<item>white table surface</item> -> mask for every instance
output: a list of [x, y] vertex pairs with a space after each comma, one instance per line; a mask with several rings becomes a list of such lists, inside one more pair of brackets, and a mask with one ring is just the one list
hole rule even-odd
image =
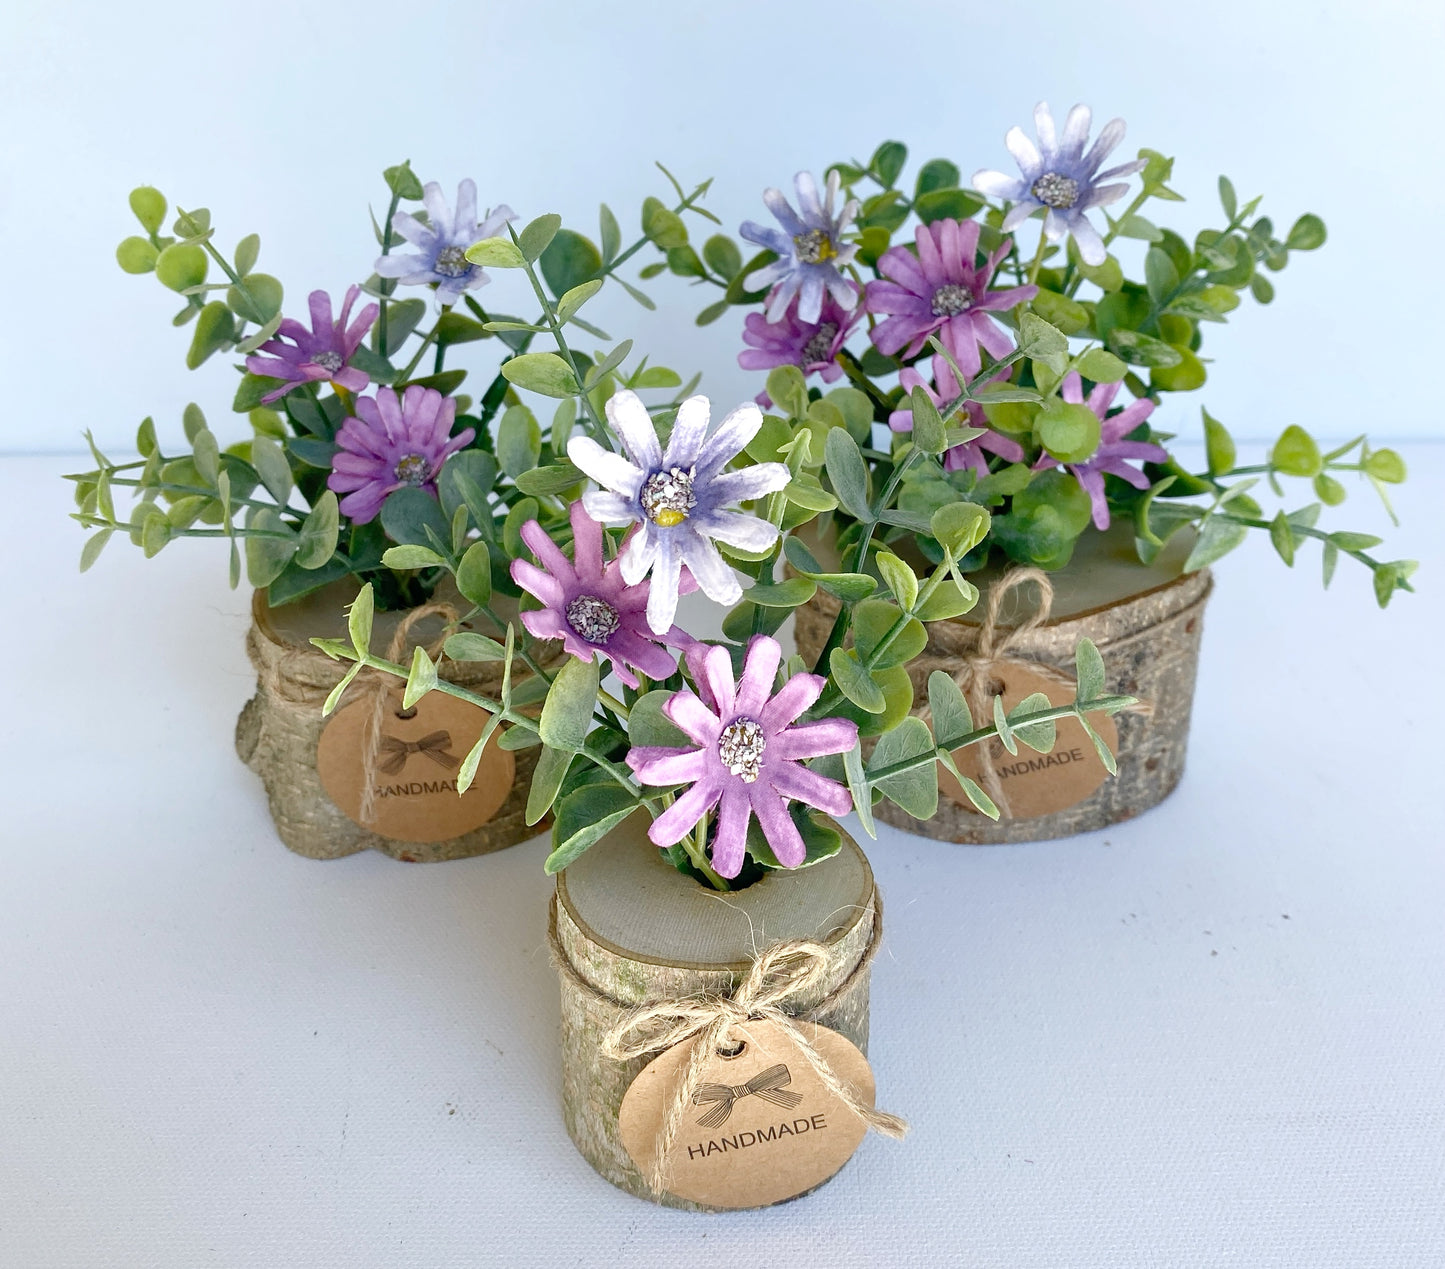
[[[834, 1182], [802, 1203], [711, 1218], [657, 1209], [611, 1188], [576, 1155], [559, 1116], [556, 983], [545, 954], [544, 842], [461, 863], [409, 866], [372, 854], [322, 864], [290, 855], [274, 836], [258, 780], [235, 760], [231, 728], [253, 682], [242, 648], [248, 597], [227, 591], [219, 551], [188, 542], [149, 562], [120, 542], [82, 579], [61, 473], [78, 459], [0, 459], [7, 722], [0, 729], [0, 1267], [225, 1267], [829, 1265], [1436, 1269], [1445, 1262], [1445, 840], [1441, 827], [1445, 562], [1445, 447], [1414, 446], [1394, 554], [1421, 557], [1420, 592], [1378, 612], [1364, 571], [1343, 560], [1332, 591], [1321, 593], [1315, 551], [1290, 574], [1261, 540], [1225, 562], [1208, 616], [1188, 775], [1170, 801], [1135, 822], [1073, 840], [999, 848], [961, 848], [885, 830], [868, 849], [889, 905], [888, 942], [874, 973], [872, 1052], [883, 1104], [914, 1123], [906, 1143], [871, 1138]], [[1361, 529], [1380, 522], [1362, 492], [1336, 524]]]

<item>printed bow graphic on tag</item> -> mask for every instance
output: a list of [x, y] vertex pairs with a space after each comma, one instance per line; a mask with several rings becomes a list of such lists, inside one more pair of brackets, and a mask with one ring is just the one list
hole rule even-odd
[[786, 1090], [786, 1086], [791, 1082], [791, 1074], [786, 1064], [779, 1063], [760, 1072], [743, 1085], [731, 1086], [718, 1083], [707, 1083], [698, 1088], [691, 1099], [696, 1106], [711, 1102], [718, 1103], [696, 1121], [702, 1127], [717, 1128], [728, 1120], [737, 1101], [748, 1096], [756, 1096], [783, 1109], [791, 1109], [803, 1100], [801, 1094]]
[[450, 733], [445, 730], [437, 730], [415, 741], [405, 741], [393, 736], [383, 736], [379, 745], [378, 770], [393, 776], [401, 772], [408, 758], [415, 753], [423, 754], [444, 769], [453, 770], [459, 766], [459, 759], [449, 752], [451, 741]]

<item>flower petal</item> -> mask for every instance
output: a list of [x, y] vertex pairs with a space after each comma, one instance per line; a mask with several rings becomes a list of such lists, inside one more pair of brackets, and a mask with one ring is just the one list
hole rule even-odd
[[634, 500], [610, 491], [589, 491], [582, 496], [581, 504], [589, 517], [601, 524], [617, 527], [636, 520], [640, 517]]
[[[718, 741], [722, 728], [720, 718], [711, 710], [691, 690], [683, 689], [673, 694], [663, 705], [663, 714], [699, 745], [710, 746]], [[704, 666], [706, 662], [705, 655], [697, 660]]]
[[777, 541], [780, 531], [776, 526], [751, 514], [729, 511], [715, 511], [702, 516], [695, 516], [692, 522], [697, 530], [707, 537], [744, 551], [764, 551]]
[[591, 479], [611, 490], [633, 500], [639, 496], [646, 475], [641, 469], [622, 456], [605, 449], [590, 437], [574, 436], [569, 440], [567, 451], [569, 459]]
[[737, 712], [757, 721], [771, 696], [778, 668], [781, 662], [781, 648], [776, 639], [766, 635], [756, 635], [749, 641], [742, 677], [738, 687], [735, 706]]
[[769, 769], [768, 776], [774, 788], [778, 793], [835, 815], [846, 814], [852, 807], [851, 796], [846, 787], [807, 768], [793, 763], [781, 763]]
[[727, 879], [735, 877], [741, 869], [746, 852], [746, 836], [752, 805], [747, 786], [729, 780], [723, 788], [717, 818], [717, 831], [712, 847], [711, 860], [714, 870]]
[[[743, 597], [743, 590], [733, 569], [725, 562], [712, 542], [694, 531], [683, 542], [683, 559], [704, 594], [715, 602], [729, 606], [737, 603]], [[671, 618], [661, 626], [649, 621], [655, 631], [665, 630], [671, 623]]]
[[972, 178], [972, 185], [975, 190], [989, 197], [1015, 202], [1027, 193], [1028, 185], [1026, 181], [1016, 176], [1009, 176], [998, 171], [985, 169], [976, 171]]
[[790, 727], [768, 740], [768, 752], [784, 759], [797, 760], [850, 752], [857, 740], [857, 725], [849, 720], [833, 718]]
[[806, 848], [788, 810], [787, 804], [767, 781], [760, 780], [750, 787], [749, 795], [752, 807], [768, 844], [783, 867], [798, 867], [806, 857]]
[[640, 748], [631, 749], [627, 756], [627, 763], [641, 782], [651, 785], [666, 785], [696, 782], [704, 777], [709, 755], [704, 749], [675, 750]]
[[628, 389], [619, 389], [608, 399], [605, 409], [606, 416], [634, 463], [646, 473], [662, 465], [662, 453], [655, 426], [644, 404], [635, 392]]
[[682, 560], [673, 540], [667, 534], [656, 534], [656, 557], [651, 570], [650, 587], [646, 609], [647, 624], [654, 633], [659, 635], [669, 630], [675, 620], [679, 591], [679, 576]]
[[723, 783], [722, 777], [715, 771], [711, 778], [702, 780], [695, 784], [654, 821], [649, 831], [649, 838], [656, 845], [663, 847], [673, 846], [689, 833], [706, 812], [720, 799]]
[[697, 456], [705, 438], [710, 416], [710, 400], [704, 395], [695, 395], [685, 400], [678, 408], [675, 420], [661, 466], [691, 468], [697, 460]]
[[[799, 717], [818, 699], [826, 682], [823, 676], [807, 673], [799, 673], [792, 676], [764, 707], [758, 719], [770, 739], [779, 734]], [[803, 756], [817, 756], [812, 753]]]
[[737, 407], [726, 416], [713, 434], [704, 443], [699, 451], [696, 465], [695, 480], [705, 485], [733, 459], [756, 435], [762, 425], [762, 412], [754, 402], [747, 402]]
[[1041, 171], [1043, 162], [1042, 157], [1034, 142], [1028, 138], [1021, 128], [1014, 126], [1006, 133], [1005, 144], [1016, 161], [1026, 179], [1032, 179]]
[[700, 677], [714, 703], [720, 721], [730, 720], [737, 711], [736, 690], [729, 649], [722, 646], [710, 646], [699, 662]]

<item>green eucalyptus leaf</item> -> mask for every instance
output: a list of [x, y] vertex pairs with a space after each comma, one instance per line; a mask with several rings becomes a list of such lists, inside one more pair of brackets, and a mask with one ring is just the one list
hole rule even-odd
[[1320, 450], [1314, 439], [1298, 425], [1289, 425], [1272, 447], [1270, 462], [1277, 469], [1287, 475], [1302, 477], [1313, 477], [1321, 471], [1323, 465]]
[[[876, 781], [875, 787], [898, 806], [917, 820], [930, 820], [937, 811], [938, 787], [935, 762], [930, 761], [911, 770]], [[897, 763], [933, 754], [935, 743], [926, 724], [919, 718], [907, 717], [893, 730], [879, 737], [868, 763], [869, 774]]]
[[426, 546], [407, 544], [388, 548], [382, 555], [382, 563], [387, 567], [399, 571], [403, 571], [444, 566], [447, 562], [444, 556]]
[[549, 213], [539, 216], [524, 227], [518, 236], [518, 245], [526, 261], [530, 263], [536, 261], [554, 238], [561, 225], [561, 219], [559, 215]]
[[1248, 535], [1247, 527], [1219, 516], [1208, 516], [1203, 523], [1198, 537], [1184, 567], [1184, 572], [1193, 572], [1212, 564], [1243, 543]]
[[483, 607], [489, 603], [492, 595], [492, 576], [490, 550], [486, 541], [475, 541], [468, 547], [456, 570], [456, 584], [459, 591], [469, 602], [478, 607]]
[[525, 822], [530, 826], [539, 822], [551, 807], [556, 798], [575, 755], [573, 749], [559, 749], [543, 744], [531, 781], [525, 812]]
[[957, 682], [946, 672], [939, 670], [931, 673], [928, 682], [929, 707], [937, 746], [953, 748], [974, 729], [974, 722], [965, 698]]
[[619, 785], [588, 784], [566, 795], [558, 804], [552, 839], [554, 848], [543, 865], [549, 876], [561, 871], [638, 810], [636, 800]]
[[493, 237], [480, 240], [467, 248], [464, 257], [472, 264], [483, 267], [500, 268], [523, 268], [528, 262], [521, 249], [508, 238]]
[[581, 389], [568, 363], [554, 352], [522, 353], [502, 364], [501, 372], [508, 381], [518, 387], [556, 398], [575, 396]]
[[885, 582], [901, 609], [911, 612], [917, 603], [920, 582], [911, 567], [890, 551], [879, 551], [876, 556], [876, 563]]
[[422, 646], [414, 647], [412, 663], [403, 694], [403, 709], [411, 709], [416, 702], [437, 686], [438, 678], [435, 665]]
[[1085, 352], [1079, 360], [1077, 368], [1084, 377], [1098, 383], [1113, 383], [1121, 381], [1127, 372], [1127, 367], [1120, 359], [1105, 349], [1096, 347]]
[[327, 564], [335, 554], [339, 533], [339, 509], [337, 496], [331, 489], [324, 489], [304, 520], [299, 533], [295, 562], [301, 569], [314, 570]]
[[829, 667], [834, 683], [842, 694], [860, 708], [871, 714], [881, 714], [886, 706], [883, 688], [875, 682], [854, 651], [835, 648], [830, 652]]
[[505, 412], [498, 427], [496, 443], [496, 453], [503, 472], [514, 478], [536, 467], [541, 454], [542, 436], [540, 425], [531, 410], [521, 404], [510, 408]]
[[499, 662], [505, 659], [505, 651], [502, 644], [492, 638], [473, 632], [461, 632], [448, 637], [444, 645], [445, 655], [453, 661], [480, 662]]
[[543, 744], [556, 749], [574, 751], [582, 749], [591, 726], [599, 689], [599, 667], [597, 662], [572, 658], [565, 661], [549, 688], [539, 723], [539, 731]]
[[1208, 467], [1211, 475], [1217, 477], [1224, 475], [1235, 466], [1237, 452], [1234, 440], [1224, 425], [1210, 415], [1208, 411], [1202, 409], [1202, 413], [1205, 432]]
[[830, 429], [825, 444], [825, 466], [834, 491], [842, 508], [857, 520], [871, 520], [872, 516], [868, 501], [868, 486], [867, 469], [857, 443], [845, 429]]

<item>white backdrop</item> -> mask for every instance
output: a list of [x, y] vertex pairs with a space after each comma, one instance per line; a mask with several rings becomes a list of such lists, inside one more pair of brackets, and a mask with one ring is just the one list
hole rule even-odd
[[[1080, 99], [1129, 121], [1128, 149], [1146, 145], [1176, 155], [1177, 227], [1189, 233], [1218, 216], [1214, 179], [1223, 170], [1284, 227], [1305, 209], [1324, 216], [1331, 238], [1323, 252], [1295, 258], [1269, 311], [1247, 304], [1205, 349], [1222, 359], [1201, 397], [1241, 436], [1272, 437], [1290, 420], [1335, 437], [1367, 428], [1383, 439], [1442, 435], [1436, 385], [1421, 354], [1438, 322], [1438, 292], [1411, 263], [1415, 251], [1430, 257], [1445, 189], [1437, 143], [1445, 8], [1429, 0], [1218, 0], [1205, 8], [1147, 0], [1083, 5], [1047, 0], [1024, 6], [933, 0], [799, 4], [744, 0], [711, 7], [618, 0], [603, 4], [306, 0], [284, 6], [10, 0], [0, 44], [0, 235], [6, 244], [0, 354], [9, 399], [0, 421], [0, 452], [73, 451], [83, 427], [120, 449], [147, 412], [172, 436], [188, 398], [226, 419], [235, 376], [221, 360], [192, 376], [182, 366], [190, 335], [167, 327], [178, 303], [149, 277], [126, 277], [113, 262], [114, 244], [135, 230], [125, 194], [147, 181], [184, 205], [209, 205], [226, 249], [248, 231], [262, 235], [262, 267], [285, 281], [293, 311], [313, 286], [337, 290], [367, 274], [374, 251], [365, 207], [385, 200], [379, 170], [408, 156], [424, 179], [477, 178], [483, 202], [508, 202], [524, 217], [552, 210], [594, 234], [597, 201], [607, 200], [631, 232], [642, 196], [666, 192], [655, 158], [687, 180], [716, 177], [711, 205], [729, 226], [762, 213], [759, 190], [897, 136], [921, 159], [947, 155], [966, 171], [1009, 164], [1001, 136], [1043, 96], [1061, 109]], [[739, 316], [699, 332], [690, 321], [705, 300], [672, 278], [652, 287], [669, 308], [648, 316], [624, 297], [597, 311], [602, 324], [680, 370], [703, 369], [712, 395], [738, 400], [759, 386], [735, 367]], [[1196, 432], [1199, 406], [1191, 399], [1160, 414], [1164, 426]], [[487, 295], [501, 308], [513, 276]]]

